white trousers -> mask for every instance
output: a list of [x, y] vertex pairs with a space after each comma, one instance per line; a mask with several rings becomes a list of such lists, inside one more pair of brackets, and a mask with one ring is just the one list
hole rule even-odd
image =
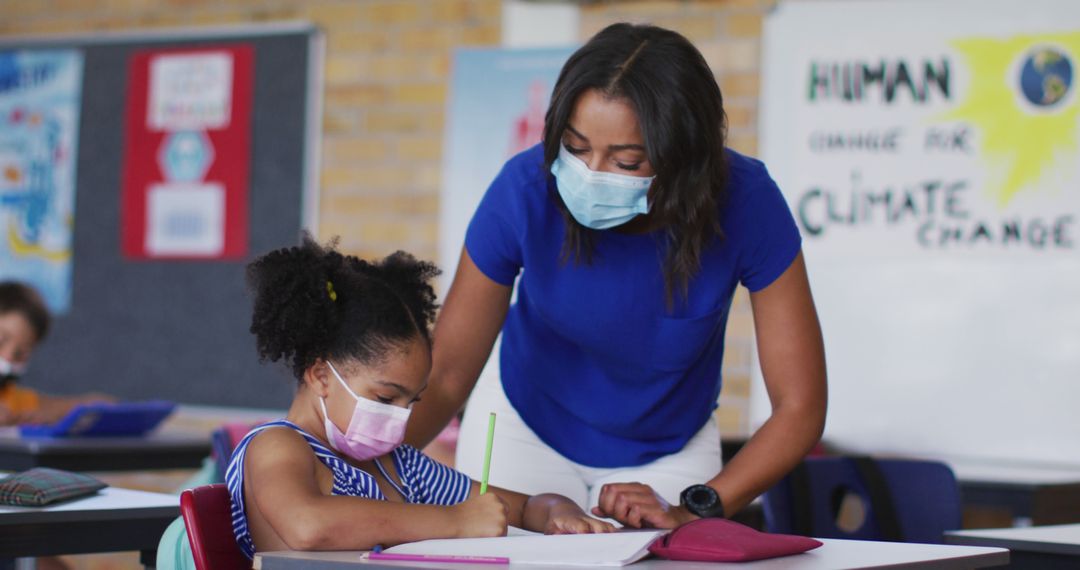
[[646, 465], [622, 468], [600, 468], [585, 466], [569, 460], [543, 442], [524, 422], [508, 401], [497, 374], [482, 374], [469, 400], [462, 424], [456, 452], [456, 468], [476, 480], [481, 478], [489, 413], [494, 411], [497, 415], [489, 479], [491, 485], [527, 494], [558, 493], [571, 499], [588, 512], [596, 504], [603, 484], [636, 482], [649, 485], [670, 504], [678, 504], [680, 491], [693, 484], [704, 483], [714, 477], [721, 469], [721, 443], [719, 430], [713, 417], [692, 438], [681, 451], [658, 459]]

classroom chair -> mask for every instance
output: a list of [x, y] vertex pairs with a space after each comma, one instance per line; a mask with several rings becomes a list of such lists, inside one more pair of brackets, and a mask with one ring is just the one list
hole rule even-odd
[[244, 556], [235, 541], [231, 520], [229, 492], [224, 484], [213, 484], [186, 490], [181, 494], [180, 501], [181, 512], [188, 535], [189, 541], [197, 570], [249, 570], [252, 562]]
[[227, 468], [233, 451], [240, 442], [254, 427], [265, 422], [261, 421], [256, 423], [244, 422], [226, 422], [211, 433], [211, 447], [216, 466], [216, 477], [218, 481], [225, 481]]
[[868, 457], [812, 457], [804, 460], [797, 468], [762, 496], [766, 528], [770, 532], [829, 538], [942, 544], [944, 531], [961, 528], [960, 491], [954, 475], [947, 465], [934, 461], [891, 459], [872, 459]]

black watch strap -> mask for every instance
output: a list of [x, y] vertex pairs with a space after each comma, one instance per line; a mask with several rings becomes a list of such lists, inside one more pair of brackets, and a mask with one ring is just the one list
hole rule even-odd
[[706, 485], [700, 484], [696, 484], [686, 488], [680, 495], [680, 505], [684, 507], [690, 512], [702, 518], [725, 518], [724, 508], [719, 496], [714, 489]]

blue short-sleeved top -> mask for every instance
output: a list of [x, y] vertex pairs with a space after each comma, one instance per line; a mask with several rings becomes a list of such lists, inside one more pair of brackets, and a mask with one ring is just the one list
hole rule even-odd
[[[372, 475], [348, 463], [314, 437], [295, 424], [286, 420], [276, 420], [256, 427], [239, 442], [230, 459], [226, 474], [226, 483], [231, 499], [231, 517], [234, 534], [241, 551], [249, 558], [254, 558], [255, 546], [247, 523], [243, 483], [244, 473], [244, 459], [251, 440], [261, 431], [274, 427], [291, 428], [304, 438], [315, 455], [333, 474], [332, 495], [361, 497], [379, 500], [387, 500]], [[401, 479], [400, 487], [378, 462], [374, 463], [385, 478], [408, 503], [439, 505], [454, 505], [467, 500], [471, 486], [471, 478], [433, 460], [411, 446], [403, 445], [390, 452], [394, 467]]]
[[702, 253], [700, 270], [689, 284], [688, 297], [667, 305], [663, 279], [663, 233], [627, 234], [612, 230], [597, 232], [592, 264], [562, 261], [565, 227], [554, 180], [545, 167], [540, 144], [510, 159], [487, 190], [467, 229], [465, 247], [477, 267], [491, 280], [510, 287], [520, 273], [516, 298], [503, 325], [500, 358], [501, 378], [507, 397], [526, 423], [544, 442], [574, 462], [597, 467], [637, 466], [678, 451], [702, 427], [715, 407], [721, 384], [720, 369], [728, 310], [739, 282], [753, 292], [767, 287], [789, 267], [801, 248], [801, 237], [786, 202], [762, 162], [729, 150], [729, 197], [720, 217], [725, 238], [715, 239]]

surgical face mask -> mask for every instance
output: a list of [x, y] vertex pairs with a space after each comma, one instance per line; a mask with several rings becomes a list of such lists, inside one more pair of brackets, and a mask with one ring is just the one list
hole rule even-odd
[[338, 373], [332, 363], [326, 361], [330, 369], [340, 383], [356, 401], [348, 427], [344, 433], [330, 420], [325, 403], [325, 399], [320, 397], [327, 439], [334, 449], [358, 461], [364, 461], [387, 454], [403, 442], [407, 423], [412, 409], [399, 407], [363, 398], [353, 392]]
[[584, 161], [570, 153], [564, 145], [560, 144], [559, 155], [551, 167], [560, 196], [575, 220], [582, 225], [597, 230], [607, 229], [626, 223], [638, 215], [649, 213], [647, 194], [654, 177], [640, 177], [590, 170]]
[[25, 374], [27, 367], [26, 363], [16, 364], [0, 356], [0, 386], [6, 385], [10, 382], [17, 381], [21, 376]]

